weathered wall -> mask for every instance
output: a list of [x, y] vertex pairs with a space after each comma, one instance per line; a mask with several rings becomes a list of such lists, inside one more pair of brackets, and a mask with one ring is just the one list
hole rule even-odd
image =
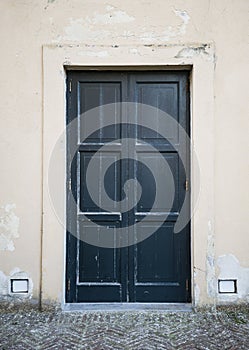
[[[122, 52], [124, 62], [133, 54], [133, 65], [143, 60], [141, 47], [157, 47], [174, 44], [193, 44], [197, 47], [207, 43], [213, 43], [215, 54], [213, 87], [214, 91], [214, 139], [215, 145], [214, 168], [214, 198], [215, 220], [210, 226], [210, 234], [205, 235], [205, 243], [196, 238], [194, 251], [202, 251], [207, 263], [195, 265], [195, 275], [199, 276], [194, 295], [197, 303], [225, 302], [241, 300], [249, 300], [249, 256], [248, 213], [249, 201], [248, 190], [248, 99], [247, 76], [249, 71], [248, 24], [249, 1], [245, 0], [231, 1], [223, 0], [179, 1], [166, 0], [148, 1], [126, 1], [114, 0], [110, 2], [100, 1], [61, 0], [35, 1], [28, 0], [16, 1], [0, 1], [2, 57], [0, 91], [2, 97], [0, 127], [1, 172], [0, 217], [0, 294], [5, 297], [9, 292], [9, 276], [15, 274], [29, 278], [32, 291], [28, 297], [38, 299], [40, 291], [41, 271], [42, 186], [44, 180], [42, 173], [43, 145], [42, 141], [43, 95], [43, 72], [42, 49], [43, 45], [68, 44], [85, 46], [81, 53], [90, 63], [96, 59], [104, 65], [116, 64], [109, 47], [117, 46], [126, 48]], [[46, 298], [60, 302], [62, 297], [61, 279], [64, 269], [60, 266], [54, 266], [61, 261], [57, 256], [63, 256], [63, 244], [59, 244], [51, 233], [51, 242], [43, 248], [53, 251], [52, 258], [43, 262], [43, 270], [49, 269], [53, 266], [60, 279], [51, 279], [51, 288], [47, 290]], [[216, 290], [217, 278], [238, 279], [238, 294], [218, 296]], [[197, 53], [192, 48], [180, 53], [184, 58]], [[206, 57], [205, 50], [200, 50], [197, 55]], [[201, 173], [205, 174], [205, 167], [201, 167]]]

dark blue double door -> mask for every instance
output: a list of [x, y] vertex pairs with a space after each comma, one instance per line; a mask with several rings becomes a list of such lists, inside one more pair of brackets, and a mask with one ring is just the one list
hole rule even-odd
[[[188, 223], [179, 233], [174, 233], [174, 227], [182, 207], [186, 193], [186, 182], [189, 178], [188, 161], [189, 154], [188, 143], [178, 128], [183, 128], [189, 135], [189, 116], [188, 71], [125, 72], [69, 71], [67, 82], [67, 124], [74, 123], [74, 127], [69, 130], [67, 136], [67, 166], [68, 178], [67, 223], [66, 302], [189, 302], [191, 293], [190, 288], [190, 226]], [[150, 129], [138, 125], [142, 119], [138, 108], [129, 113], [129, 108], [120, 108], [120, 102], [133, 102], [152, 106], [169, 114], [178, 123], [168, 127], [166, 118], [164, 125], [157, 122], [156, 113], [151, 115], [154, 127]], [[127, 230], [127, 237], [135, 237], [151, 230], [152, 234], [138, 243], [120, 247], [118, 233], [121, 228], [123, 236]], [[92, 197], [87, 185], [87, 170], [93, 157], [98, 158], [93, 178], [98, 204]], [[87, 136], [87, 125], [84, 125], [84, 113], [95, 108], [98, 117], [94, 132]], [[117, 105], [115, 125], [103, 127], [106, 110], [105, 106], [111, 103]], [[173, 177], [175, 191], [173, 201], [167, 199], [167, 188], [172, 186], [162, 165], [163, 159], [167, 163]], [[159, 191], [160, 205], [153, 207], [156, 189], [155, 172], [164, 185]], [[102, 200], [103, 180], [105, 191], [112, 201], [108, 208], [102, 208]], [[103, 237], [107, 227], [111, 238], [110, 247], [103, 246]], [[136, 179], [139, 184], [129, 189], [125, 188], [127, 180]], [[123, 199], [128, 196], [128, 202], [135, 203], [132, 208], [122, 207]], [[103, 161], [111, 164], [103, 177]], [[167, 137], [163, 137], [159, 130], [166, 130]], [[96, 237], [94, 243], [88, 238], [92, 235]], [[162, 223], [159, 219], [166, 215], [166, 219]], [[72, 202], [78, 203], [78, 210]]]

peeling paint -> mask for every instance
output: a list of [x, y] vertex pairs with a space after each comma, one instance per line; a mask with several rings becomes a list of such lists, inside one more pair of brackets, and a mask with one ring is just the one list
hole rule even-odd
[[86, 17], [85, 21], [89, 23], [90, 24], [95, 24], [93, 25], [99, 24], [106, 25], [111, 24], [109, 25], [115, 24], [128, 23], [134, 21], [135, 19], [134, 17], [130, 16], [125, 12], [121, 10], [116, 10], [111, 6], [107, 6], [107, 8], [108, 12], [103, 14], [97, 13], [95, 12], [92, 17], [88, 16]]
[[59, 40], [80, 41], [86, 41], [90, 40], [103, 39], [109, 36], [109, 31], [107, 30], [101, 29], [103, 30], [97, 30], [93, 28], [96, 26], [92, 26], [88, 23], [82, 19], [74, 19], [70, 18], [70, 22], [68, 26], [65, 29], [65, 33], [66, 35], [62, 37], [59, 37]]
[[181, 49], [175, 57], [176, 58], [191, 58], [195, 56], [200, 56], [206, 59], [212, 59], [212, 55], [213, 54], [209, 53], [208, 48], [209, 48], [207, 44], [203, 44], [203, 45], [192, 47], [191, 46], [186, 48]]
[[179, 36], [183, 36], [186, 32], [186, 30], [190, 17], [187, 12], [188, 11], [182, 10], [174, 10], [175, 15], [179, 17], [180, 18], [182, 22], [177, 26], [170, 26], [172, 25], [167, 26], [165, 30], [158, 34], [152, 31], [148, 32], [143, 32], [142, 36], [140, 36], [141, 39], [145, 41], [146, 40], [147, 42], [149, 38], [150, 41], [154, 41], [155, 39], [159, 40], [168, 41]]
[[[174, 10], [174, 14], [181, 19], [179, 24], [174, 26], [170, 25], [167, 25], [163, 28], [159, 30], [155, 30], [145, 26], [141, 27], [137, 27], [135, 31], [129, 28], [124, 30], [123, 32], [113, 31], [112, 24], [116, 25], [129, 23], [135, 21], [135, 17], [129, 15], [125, 12], [108, 5], [106, 8], [107, 12], [102, 14], [96, 12], [91, 16], [87, 16], [83, 18], [74, 19], [70, 18], [70, 23], [65, 29], [65, 36], [58, 38], [59, 40], [80, 41], [85, 41], [109, 38], [117, 39], [121, 38], [126, 39], [132, 39], [150, 43], [155, 43], [164, 41], [168, 41], [177, 37], [183, 36], [186, 32], [190, 17], [186, 10]], [[99, 26], [99, 30], [95, 29]]]
[[102, 39], [107, 37], [114, 33], [113, 29], [109, 30], [105, 29], [96, 30], [96, 25], [109, 26], [127, 23], [131, 22], [136, 19], [125, 12], [121, 10], [117, 10], [111, 6], [106, 7], [107, 12], [103, 14], [95, 12], [92, 16], [87, 16], [83, 18], [74, 19], [70, 18], [70, 23], [65, 29], [66, 36], [59, 38], [60, 39], [74, 41], [81, 41], [98, 38]]
[[239, 261], [235, 256], [231, 254], [226, 254], [228, 255], [223, 255], [219, 256], [217, 260], [217, 264], [219, 269], [218, 279], [233, 279], [237, 280], [237, 294], [218, 294], [218, 300], [222, 302], [233, 302], [241, 300], [249, 302], [249, 267], [242, 267], [239, 262]]
[[216, 293], [216, 284], [215, 263], [215, 255], [214, 236], [213, 224], [209, 219], [208, 223], [208, 233], [207, 244], [206, 265], [206, 271], [207, 289], [207, 293], [209, 297], [213, 299], [213, 303], [215, 303]]
[[19, 236], [19, 218], [15, 215], [14, 210], [16, 208], [15, 204], [8, 204], [3, 207], [0, 207], [0, 250], [5, 251], [14, 251], [14, 244], [13, 239], [18, 238]]
[[3, 296], [7, 295], [8, 293], [8, 280], [6, 275], [1, 271], [0, 272], [0, 297]]
[[44, 8], [44, 10], [47, 10], [50, 4], [52, 4], [57, 0], [47, 0], [47, 4]]
[[177, 16], [181, 18], [183, 22], [181, 26], [179, 28], [179, 33], [183, 35], [184, 34], [186, 33], [186, 28], [188, 23], [190, 19], [190, 17], [187, 12], [188, 11], [182, 10], [176, 10], [174, 11]]
[[195, 270], [194, 275], [194, 302], [196, 307], [199, 303], [200, 299], [200, 289], [196, 282], [197, 277], [197, 273]]

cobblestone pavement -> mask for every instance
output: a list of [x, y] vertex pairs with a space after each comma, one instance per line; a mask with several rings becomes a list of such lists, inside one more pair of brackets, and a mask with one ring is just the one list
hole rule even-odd
[[0, 349], [26, 350], [33, 349], [128, 349], [178, 349], [182, 350], [207, 349], [226, 349], [237, 350], [249, 349], [249, 306], [241, 306], [236, 308], [223, 308], [213, 312], [203, 310], [196, 312], [155, 312], [150, 311], [100, 312], [71, 313], [67, 312], [41, 312], [33, 310], [20, 310], [16, 311], [0, 308]]

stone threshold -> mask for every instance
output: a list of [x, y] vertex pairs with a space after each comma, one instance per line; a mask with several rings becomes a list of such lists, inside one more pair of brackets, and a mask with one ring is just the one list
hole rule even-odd
[[62, 305], [62, 311], [68, 312], [77, 311], [81, 312], [90, 311], [112, 311], [110, 312], [117, 311], [145, 311], [168, 312], [189, 312], [193, 311], [193, 307], [191, 303], [67, 303]]

